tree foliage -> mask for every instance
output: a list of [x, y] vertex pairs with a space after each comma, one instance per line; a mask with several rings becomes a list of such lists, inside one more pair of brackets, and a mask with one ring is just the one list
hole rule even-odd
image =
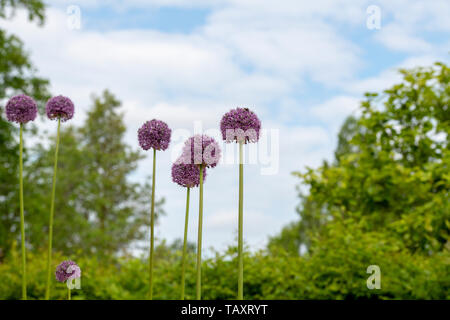
[[[305, 173], [295, 172], [309, 191], [306, 195], [301, 193], [302, 201], [299, 211], [301, 217], [299, 225], [307, 227], [307, 241], [302, 241], [314, 250], [310, 244], [312, 239], [328, 238], [331, 229], [346, 221], [355, 221], [363, 231], [383, 233], [400, 241], [410, 252], [431, 255], [448, 249], [450, 209], [450, 177], [449, 173], [450, 155], [449, 145], [450, 119], [449, 101], [450, 93], [449, 79], [450, 75], [449, 69], [445, 64], [437, 63], [431, 67], [400, 71], [404, 81], [386, 90], [382, 94], [368, 93], [361, 105], [361, 117], [357, 119], [349, 118], [344, 125], [339, 136], [339, 145], [336, 152], [336, 163], [331, 165], [327, 163], [317, 169], [307, 169]], [[304, 232], [293, 236], [291, 243], [305, 238]]]
[[[144, 239], [150, 223], [149, 204], [151, 189], [148, 183], [137, 183], [130, 180], [130, 176], [136, 169], [138, 162], [144, 157], [139, 151], [133, 150], [124, 142], [125, 128], [123, 121], [123, 114], [119, 111], [120, 103], [110, 92], [106, 91], [99, 97], [94, 97], [93, 104], [87, 114], [87, 118], [83, 126], [78, 128], [62, 125], [56, 194], [54, 232], [54, 248], [66, 254], [81, 249], [88, 254], [95, 254], [104, 257], [129, 249], [132, 242]], [[33, 194], [29, 194], [29, 211], [33, 210], [34, 214], [30, 221], [29, 238], [36, 249], [46, 242], [46, 233], [48, 222], [49, 198], [53, 168], [54, 144], [55, 137], [51, 135], [49, 148], [40, 143], [33, 152], [34, 160], [26, 180], [33, 186]], [[162, 212], [162, 199], [157, 204], [157, 218]]]
[[[244, 255], [245, 277], [244, 288], [245, 298], [254, 300], [267, 299], [449, 299], [450, 283], [448, 276], [448, 263], [442, 263], [450, 257], [443, 252], [425, 259], [418, 255], [413, 255], [402, 247], [401, 243], [376, 232], [365, 233], [356, 225], [350, 223], [332, 229], [332, 236], [321, 242], [314, 255], [304, 257], [294, 256], [278, 249], [274, 255], [263, 251]], [[82, 270], [81, 289], [72, 291], [72, 299], [146, 299], [148, 290], [148, 260], [127, 256], [105, 263], [94, 256], [87, 255], [80, 251], [68, 256], [55, 254], [54, 264], [68, 258], [76, 260]], [[230, 249], [203, 260], [202, 271], [202, 291], [204, 299], [235, 299], [237, 284], [237, 248]], [[180, 290], [181, 250], [172, 251], [166, 244], [162, 243], [156, 249], [154, 299], [179, 299]], [[5, 263], [0, 265], [0, 299], [18, 299], [20, 295], [20, 275], [16, 271], [20, 264], [19, 252], [15, 250]], [[37, 251], [29, 255], [30, 274], [29, 299], [42, 299], [45, 289], [45, 259], [41, 258], [46, 253]], [[195, 299], [195, 251], [188, 255], [186, 274], [186, 299]], [[381, 290], [371, 290], [367, 289], [367, 280], [370, 275], [366, 272], [368, 265], [379, 264], [381, 271]], [[65, 284], [53, 282], [52, 299], [66, 299], [67, 291]]]
[[[17, 36], [9, 34], [4, 30], [0, 29], [0, 101], [6, 97], [19, 93], [24, 93], [29, 95], [41, 103], [48, 99], [48, 80], [36, 76], [36, 70], [30, 60], [27, 52], [25, 51], [23, 43]], [[9, 18], [14, 15], [15, 10], [19, 8], [25, 9], [28, 14], [29, 20], [37, 20], [40, 25], [44, 22], [44, 12], [45, 6], [42, 0], [0, 0], [0, 18]]]
[[0, 18], [8, 18], [12, 17], [17, 9], [24, 9], [27, 11], [29, 20], [37, 20], [41, 25], [44, 21], [45, 9], [45, 3], [41, 0], [0, 0]]
[[10, 233], [13, 229], [13, 228], [18, 226], [18, 214], [17, 216], [18, 202], [18, 168], [15, 164], [19, 156], [19, 151], [16, 140], [14, 136], [14, 131], [12, 125], [6, 121], [0, 119], [0, 205], [0, 261], [5, 253], [11, 245], [12, 241]]
[[[291, 256], [297, 256], [301, 245], [309, 249], [300, 259], [304, 264], [300, 276], [310, 280], [301, 289], [308, 298], [393, 298], [448, 299], [450, 290], [448, 277], [450, 256], [449, 252], [450, 208], [450, 152], [449, 148], [450, 118], [449, 102], [450, 92], [449, 80], [450, 76], [449, 68], [445, 64], [437, 63], [433, 66], [400, 71], [404, 80], [381, 93], [368, 93], [361, 105], [361, 117], [348, 117], [339, 135], [339, 143], [335, 154], [336, 160], [331, 164], [326, 162], [317, 169], [308, 168], [305, 172], [295, 172], [302, 182], [298, 211], [301, 219], [285, 227], [280, 234], [270, 239], [269, 250], [273, 256], [284, 250]], [[379, 265], [382, 276], [382, 290], [368, 290], [362, 280], [368, 276], [365, 272], [368, 265]]]
[[[0, 120], [0, 217], [0, 261], [8, 251], [19, 231], [18, 200], [18, 171], [17, 160], [19, 151], [17, 135], [18, 129], [1, 115]], [[32, 64], [22, 42], [17, 36], [9, 34], [4, 30], [0, 29], [0, 114], [4, 113], [3, 103], [9, 97], [17, 93], [23, 93], [33, 96], [41, 106], [48, 98], [48, 80], [36, 76], [36, 69]], [[44, 3], [39, 0], [24, 1], [26, 0], [0, 0], [0, 18], [9, 18], [17, 8], [22, 8], [27, 11], [30, 20], [36, 20], [42, 24], [44, 20]], [[24, 153], [24, 159], [28, 158], [26, 147]]]

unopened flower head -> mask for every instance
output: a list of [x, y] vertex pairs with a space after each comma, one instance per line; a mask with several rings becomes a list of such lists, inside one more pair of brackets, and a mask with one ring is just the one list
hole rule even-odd
[[81, 276], [81, 270], [77, 264], [74, 261], [68, 260], [62, 262], [57, 266], [55, 274], [56, 276], [56, 280], [60, 282], [64, 282], [70, 279], [80, 278]]
[[220, 124], [223, 140], [230, 142], [234, 141], [247, 143], [252, 142], [256, 142], [259, 140], [259, 136], [261, 127], [261, 123], [256, 114], [247, 108], [237, 108], [231, 110], [223, 116]]
[[13, 97], [7, 102], [5, 110], [8, 121], [20, 123], [26, 123], [35, 119], [37, 115], [37, 105], [35, 101], [30, 97], [22, 94]]
[[[181, 156], [172, 166], [172, 177], [173, 181], [181, 186], [186, 187], [195, 187], [199, 185], [200, 181], [200, 170], [198, 165], [194, 164], [185, 164]], [[203, 181], [206, 177], [206, 167], [203, 167]]]
[[138, 131], [138, 138], [140, 146], [145, 150], [152, 148], [156, 150], [166, 150], [169, 146], [171, 135], [171, 130], [165, 122], [158, 120], [154, 119], [146, 122]]
[[205, 135], [195, 135], [188, 139], [185, 143], [180, 161], [183, 161], [183, 163], [188, 164], [202, 165], [206, 167], [215, 167], [218, 163], [220, 159], [221, 152], [220, 148], [218, 144], [212, 137]]
[[73, 117], [74, 113], [74, 105], [72, 101], [67, 97], [60, 95], [61, 96], [56, 96], [49, 99], [46, 105], [46, 113], [49, 119], [59, 119], [63, 122], [69, 120]]

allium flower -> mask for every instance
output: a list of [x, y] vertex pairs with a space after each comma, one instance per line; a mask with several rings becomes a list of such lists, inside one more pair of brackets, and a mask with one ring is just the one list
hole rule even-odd
[[261, 123], [255, 113], [251, 111], [247, 108], [237, 108], [231, 110], [223, 116], [220, 125], [221, 130], [223, 139], [227, 142], [237, 141], [238, 142], [243, 141], [244, 143], [253, 142], [257, 142], [259, 138]]
[[227, 142], [239, 141], [239, 200], [238, 215], [239, 215], [238, 224], [238, 299], [243, 301], [243, 190], [243, 171], [244, 167], [243, 162], [243, 151], [244, 143], [257, 142], [259, 138], [261, 123], [256, 114], [251, 111], [247, 108], [237, 108], [231, 110], [223, 116], [220, 125], [223, 139]]
[[51, 197], [50, 211], [49, 228], [48, 254], [47, 259], [47, 280], [45, 297], [47, 301], [50, 296], [51, 271], [52, 251], [53, 225], [55, 194], [56, 176], [58, 165], [58, 149], [60, 137], [60, 121], [64, 122], [71, 119], [74, 114], [74, 105], [72, 101], [68, 98], [61, 95], [50, 98], [46, 104], [46, 113], [49, 119], [58, 119], [58, 124], [56, 138], [55, 158], [53, 180], [53, 187]]
[[[196, 135], [186, 140], [179, 162], [184, 164], [193, 165], [202, 168], [215, 167], [220, 159], [221, 150], [217, 142], [211, 137], [204, 135]], [[196, 299], [201, 301], [201, 258], [202, 242], [203, 208], [203, 177], [199, 177], [199, 216], [198, 231], [197, 254], [197, 269], [196, 292]], [[203, 171], [201, 171], [199, 175], [203, 176]], [[184, 291], [184, 286], [182, 286], [182, 287]]]
[[57, 266], [55, 274], [56, 276], [56, 280], [60, 282], [64, 282], [71, 278], [73, 279], [76, 278], [80, 278], [81, 276], [81, 270], [77, 264], [73, 261], [69, 260], [61, 262], [58, 266]]
[[[206, 176], [206, 166], [203, 166], [201, 172], [199, 166], [195, 164], [191, 163], [185, 163], [187, 159], [183, 159], [183, 154], [172, 166], [172, 178], [174, 182], [186, 188], [186, 212], [185, 221], [184, 238], [182, 256], [182, 264], [181, 287], [181, 300], [184, 300], [185, 294], [185, 276], [187, 248], [187, 236], [188, 230], [189, 210], [190, 192], [190, 188], [193, 187], [200, 186], [199, 190], [200, 195], [202, 195], [203, 185], [204, 180]], [[202, 196], [200, 198], [200, 209], [202, 206]]]
[[69, 120], [73, 117], [74, 113], [74, 105], [72, 101], [68, 98], [61, 95], [60, 96], [56, 96], [49, 99], [46, 105], [46, 113], [49, 119], [61, 119], [62, 122]]
[[[186, 187], [195, 187], [199, 185], [200, 181], [200, 170], [198, 165], [194, 164], [187, 164], [183, 163], [184, 161], [180, 157], [172, 166], [172, 177], [173, 181], [181, 186]], [[206, 177], [206, 167], [203, 167], [203, 181]]]
[[183, 161], [183, 163], [188, 164], [204, 165], [206, 167], [215, 167], [220, 159], [221, 152], [220, 148], [218, 144], [213, 138], [206, 135], [195, 135], [187, 140], [185, 143], [180, 161]]
[[156, 150], [166, 150], [169, 146], [171, 134], [171, 130], [165, 122], [158, 120], [154, 119], [146, 122], [138, 131], [138, 138], [140, 146], [145, 150], [152, 148]]
[[149, 299], [152, 300], [153, 296], [153, 278], [154, 234], [154, 221], [155, 193], [156, 152], [158, 150], [166, 150], [169, 146], [171, 135], [171, 130], [165, 122], [153, 119], [143, 124], [143, 125], [138, 131], [138, 141], [143, 150], [147, 150], [153, 147], [153, 163], [152, 186], [151, 211], [150, 222], [151, 220], [150, 229], [150, 248], [149, 263], [150, 267], [149, 278]]
[[37, 114], [37, 106], [35, 101], [30, 97], [23, 94], [12, 97], [7, 103], [6, 106], [6, 114], [8, 121], [20, 123], [26, 123], [35, 119]]
[[37, 106], [35, 101], [30, 97], [23, 94], [12, 97], [7, 103], [5, 110], [8, 121], [20, 123], [19, 153], [19, 182], [20, 188], [19, 197], [20, 219], [22, 262], [22, 299], [27, 301], [27, 283], [26, 279], [27, 277], [26, 258], [25, 235], [24, 203], [23, 188], [22, 189], [23, 183], [23, 131], [24, 124], [35, 119], [37, 114]]

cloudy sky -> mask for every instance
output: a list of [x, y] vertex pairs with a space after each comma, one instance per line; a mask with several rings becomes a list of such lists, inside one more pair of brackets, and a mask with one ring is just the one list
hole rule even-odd
[[[52, 93], [70, 96], [77, 106], [74, 124], [82, 124], [90, 102], [90, 95], [108, 88], [123, 102], [124, 120], [128, 128], [126, 141], [137, 149], [136, 131], [145, 120], [156, 118], [166, 121], [174, 131], [172, 146], [166, 151], [157, 154], [157, 197], [166, 197], [165, 210], [167, 214], [157, 227], [157, 236], [170, 241], [183, 236], [185, 190], [171, 182], [170, 167], [185, 137], [193, 133], [194, 128], [215, 135], [222, 115], [230, 109], [239, 106], [247, 106], [257, 113], [266, 132], [258, 148], [259, 152], [256, 163], [246, 165], [244, 207], [245, 239], [250, 248], [262, 248], [270, 235], [274, 235], [287, 223], [296, 219], [295, 207], [298, 203], [295, 187], [298, 181], [290, 172], [320, 165], [322, 159], [332, 159], [338, 129], [344, 119], [355, 111], [364, 92], [382, 90], [398, 80], [396, 68], [430, 64], [438, 60], [448, 63], [450, 44], [450, 2], [445, 0], [424, 1], [402, 0], [359, 1], [331, 0], [300, 1], [295, 0], [69, 0], [50, 1], [45, 25], [41, 27], [27, 21], [24, 13], [19, 11], [11, 21], [0, 21], [0, 26], [22, 38], [41, 76], [50, 79]], [[205, 186], [204, 217], [204, 248], [221, 249], [234, 242], [237, 226], [238, 166], [225, 161], [209, 172]], [[196, 241], [198, 190], [191, 193], [190, 240]], [[133, 179], [140, 180], [151, 173], [151, 156], [142, 161]], [[381, 20], [378, 29], [376, 17], [378, 13]], [[78, 9], [81, 20], [77, 29]], [[47, 123], [49, 129], [55, 123]]]

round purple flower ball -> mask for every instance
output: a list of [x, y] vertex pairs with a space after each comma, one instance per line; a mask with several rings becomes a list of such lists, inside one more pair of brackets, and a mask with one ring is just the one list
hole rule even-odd
[[220, 125], [223, 140], [230, 142], [234, 141], [247, 143], [252, 142], [257, 142], [259, 139], [260, 131], [261, 127], [261, 123], [256, 114], [247, 108], [237, 108], [231, 110], [223, 116]]
[[[173, 181], [181, 186], [186, 187], [197, 187], [200, 182], [200, 170], [198, 165], [194, 164], [185, 164], [182, 158], [179, 158], [172, 166], [171, 172]], [[206, 167], [203, 167], [203, 181], [206, 177]]]
[[73, 117], [74, 113], [74, 105], [72, 101], [67, 97], [60, 95], [61, 96], [56, 96], [49, 99], [46, 105], [46, 113], [49, 119], [59, 119], [63, 122], [69, 120]]
[[181, 160], [186, 164], [204, 165], [205, 167], [209, 167], [213, 168], [217, 165], [220, 159], [221, 151], [219, 145], [213, 138], [206, 135], [195, 135], [187, 140], [184, 145]]
[[8, 121], [20, 123], [26, 123], [35, 119], [37, 115], [37, 105], [35, 101], [30, 97], [22, 94], [13, 97], [7, 102], [5, 110]]
[[138, 138], [140, 146], [145, 150], [152, 148], [156, 150], [166, 150], [169, 146], [171, 134], [171, 130], [165, 122], [158, 120], [154, 119], [146, 122], [138, 131]]
[[81, 276], [81, 269], [74, 261], [68, 260], [62, 262], [57, 266], [55, 274], [56, 276], [56, 280], [60, 282], [64, 282], [68, 280], [69, 279], [80, 278]]

